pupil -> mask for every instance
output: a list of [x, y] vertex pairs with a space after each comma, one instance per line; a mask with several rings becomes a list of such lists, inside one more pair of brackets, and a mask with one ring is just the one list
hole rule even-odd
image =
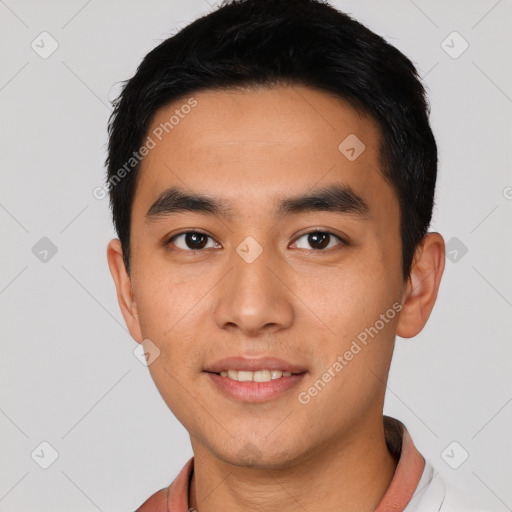
[[315, 233], [311, 233], [308, 237], [308, 241], [313, 248], [317, 249], [321, 249], [327, 246], [329, 242], [329, 235], [326, 233], [317, 232]]
[[186, 242], [189, 247], [193, 249], [199, 249], [203, 247], [204, 247], [205, 243], [203, 243], [198, 242], [198, 239], [203, 239], [203, 242], [206, 240], [206, 235], [204, 235], [200, 233], [187, 233], [186, 238]]

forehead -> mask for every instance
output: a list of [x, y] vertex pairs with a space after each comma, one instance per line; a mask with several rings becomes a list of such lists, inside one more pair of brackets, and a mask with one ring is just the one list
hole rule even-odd
[[286, 194], [302, 193], [314, 187], [336, 182], [348, 185], [376, 207], [386, 207], [394, 198], [393, 192], [381, 174], [379, 158], [380, 130], [372, 119], [357, 112], [348, 102], [302, 85], [244, 90], [202, 91], [163, 107], [155, 115], [147, 134], [154, 141], [154, 146], [142, 161], [133, 210], [144, 205], [148, 208], [164, 189], [177, 185], [195, 192], [214, 195], [237, 207], [249, 204], [262, 205]]

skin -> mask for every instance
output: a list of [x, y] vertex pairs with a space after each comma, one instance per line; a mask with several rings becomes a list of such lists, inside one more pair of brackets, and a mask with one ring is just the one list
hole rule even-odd
[[[410, 278], [402, 280], [398, 198], [390, 184], [382, 177], [378, 155], [380, 132], [373, 119], [360, 115], [346, 102], [310, 88], [296, 86], [242, 90], [204, 91], [193, 95], [199, 104], [144, 158], [132, 210], [131, 239], [131, 278], [126, 274], [119, 240], [113, 239], [106, 248], [109, 266], [115, 282], [119, 304], [130, 333], [137, 343], [149, 338], [162, 352], [149, 367], [152, 378], [169, 408], [189, 432], [195, 457], [189, 504], [200, 512], [229, 511], [295, 511], [301, 507], [309, 511], [374, 511], [392, 480], [396, 463], [386, 447], [382, 419], [384, 395], [396, 335], [412, 338], [422, 330], [434, 306], [444, 267], [444, 241], [440, 233], [429, 233], [416, 252]], [[274, 356], [304, 366], [308, 372], [300, 386], [264, 403], [246, 403], [223, 396], [203, 371], [206, 365], [231, 355]], [[369, 204], [369, 218], [338, 212], [305, 212], [277, 219], [273, 214], [274, 201], [333, 183], [348, 185]], [[214, 197], [233, 209], [232, 219], [192, 212], [178, 213], [147, 222], [144, 216], [161, 192], [172, 186]], [[299, 402], [297, 394], [309, 388], [348, 348], [357, 335], [376, 322], [396, 302], [403, 308], [307, 405]], [[171, 235], [199, 229], [210, 235], [207, 248], [191, 251], [183, 237], [164, 247]], [[365, 143], [365, 152], [351, 162], [337, 148], [350, 133]], [[250, 265], [237, 254], [236, 247], [251, 235], [264, 250]], [[334, 234], [327, 249], [315, 249], [303, 235], [317, 230]], [[163, 107], [154, 118], [150, 131], [166, 120], [185, 100]], [[341, 244], [336, 235], [350, 241]], [[242, 456], [250, 450], [253, 459]]]

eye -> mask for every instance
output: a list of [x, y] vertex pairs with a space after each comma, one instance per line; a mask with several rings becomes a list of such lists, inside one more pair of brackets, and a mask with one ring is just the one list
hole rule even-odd
[[[185, 251], [200, 250], [206, 248], [212, 248], [220, 246], [208, 235], [202, 232], [196, 231], [190, 231], [175, 235], [170, 239], [168, 240], [167, 244], [173, 244], [180, 249]], [[207, 242], [209, 238], [211, 242]]]
[[[308, 249], [311, 247], [315, 250], [319, 250], [328, 249], [334, 246], [340, 244], [332, 243], [336, 240], [342, 244], [346, 244], [344, 240], [337, 236], [329, 232], [321, 231], [312, 231], [314, 232], [307, 233], [298, 238], [295, 242], [294, 245], [298, 246], [299, 249]], [[309, 243], [310, 247], [305, 246]], [[299, 241], [304, 240], [301, 242]]]

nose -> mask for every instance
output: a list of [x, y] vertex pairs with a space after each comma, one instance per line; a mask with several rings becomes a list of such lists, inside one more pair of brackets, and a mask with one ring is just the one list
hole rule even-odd
[[290, 327], [294, 319], [293, 293], [286, 284], [286, 275], [290, 270], [285, 262], [279, 262], [277, 258], [273, 258], [264, 250], [254, 261], [246, 260], [234, 252], [232, 259], [233, 268], [216, 289], [217, 299], [214, 312], [216, 324], [222, 329], [234, 331], [238, 330], [245, 336], [255, 336], [279, 331]]

